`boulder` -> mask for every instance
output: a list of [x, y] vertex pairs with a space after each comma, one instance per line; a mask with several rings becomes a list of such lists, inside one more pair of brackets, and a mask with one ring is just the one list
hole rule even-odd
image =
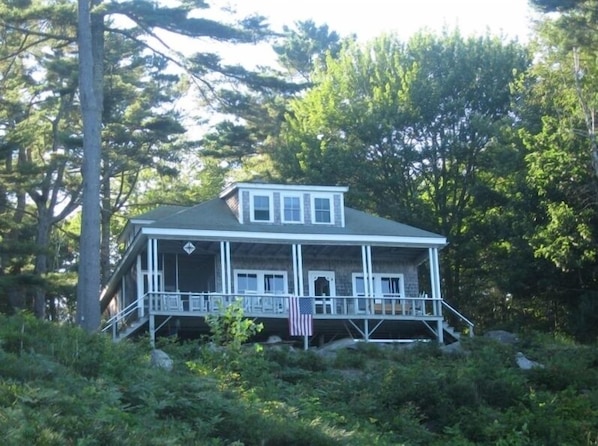
[[276, 335], [272, 335], [271, 337], [270, 335], [265, 343], [267, 344], [271, 344], [282, 343], [282, 339], [281, 337]]
[[516, 362], [520, 369], [525, 370], [529, 370], [533, 368], [541, 368], [545, 367], [541, 364], [535, 361], [529, 359], [521, 352], [517, 352], [516, 355]]
[[173, 367], [173, 362], [169, 355], [163, 351], [159, 349], [154, 349], [151, 354], [150, 362], [151, 366], [161, 368], [168, 371], [171, 371]]
[[319, 351], [323, 353], [326, 352], [335, 352], [339, 350], [346, 349], [357, 349], [357, 343], [354, 339], [350, 338], [343, 338], [329, 343], [319, 348]]

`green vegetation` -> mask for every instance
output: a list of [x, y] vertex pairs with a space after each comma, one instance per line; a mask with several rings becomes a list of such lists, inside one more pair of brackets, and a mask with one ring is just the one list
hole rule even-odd
[[[536, 334], [525, 337], [517, 346], [506, 346], [481, 337], [464, 343], [464, 353], [443, 354], [435, 344], [422, 344], [411, 348], [358, 344], [356, 349], [324, 354], [279, 347], [241, 349], [234, 362], [223, 361], [229, 349], [193, 343], [164, 342], [160, 347], [170, 355], [175, 365], [171, 372], [149, 366], [148, 342], [114, 344], [107, 336], [87, 334], [78, 328], [47, 323], [25, 315], [0, 318], [0, 431], [5, 445], [137, 445], [296, 445], [476, 445], [598, 445], [598, 349]], [[545, 366], [527, 371], [519, 370], [514, 359], [517, 349]]]

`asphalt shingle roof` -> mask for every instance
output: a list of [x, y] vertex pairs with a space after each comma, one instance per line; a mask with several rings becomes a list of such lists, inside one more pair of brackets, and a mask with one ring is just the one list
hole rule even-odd
[[[277, 233], [355, 235], [406, 237], [444, 238], [443, 236], [411, 226], [375, 216], [345, 206], [345, 227], [339, 227], [320, 225], [276, 224], [249, 222], [241, 224], [222, 198], [216, 198], [191, 207], [177, 207], [169, 206], [168, 209], [156, 210], [134, 219], [155, 220], [149, 226], [154, 228], [173, 229], [206, 230], [268, 233], [277, 234]], [[154, 218], [148, 218], [149, 214]]]

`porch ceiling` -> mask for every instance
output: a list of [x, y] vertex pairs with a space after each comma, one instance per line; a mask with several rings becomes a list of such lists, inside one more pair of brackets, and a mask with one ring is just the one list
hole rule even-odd
[[[251, 257], [252, 256], [283, 257], [292, 255], [292, 244], [242, 243], [235, 242], [231, 244], [231, 256]], [[306, 258], [361, 258], [361, 246], [343, 245], [323, 245], [319, 244], [311, 245], [303, 244], [302, 249], [302, 255]], [[372, 255], [376, 258], [386, 258], [408, 263], [418, 263], [427, 258], [427, 249], [423, 248], [389, 247], [372, 246]], [[191, 256], [213, 256], [220, 253], [220, 241], [193, 241], [195, 248]], [[189, 240], [159, 240], [159, 252], [166, 253], [177, 253], [187, 255], [183, 247]]]

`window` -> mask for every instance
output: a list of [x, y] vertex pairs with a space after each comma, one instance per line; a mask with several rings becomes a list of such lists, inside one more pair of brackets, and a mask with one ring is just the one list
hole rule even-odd
[[271, 221], [270, 196], [268, 195], [253, 195], [252, 200], [252, 221]]
[[257, 277], [258, 277], [256, 273], [237, 273], [236, 277], [237, 281], [237, 285], [236, 288], [237, 292], [245, 294], [246, 293], [258, 293], [258, 281]]
[[300, 223], [302, 220], [302, 213], [301, 200], [299, 196], [283, 196], [283, 222], [290, 223]]
[[[404, 293], [403, 290], [403, 274], [375, 273], [372, 275], [374, 291], [374, 296], [379, 297], [402, 297]], [[365, 293], [364, 281], [363, 274], [357, 273], [353, 273], [353, 287], [354, 295], [359, 296], [363, 296]]]
[[264, 290], [263, 290], [265, 294], [278, 294], [276, 295], [285, 294], [286, 287], [285, 284], [286, 283], [284, 274], [264, 274]]
[[287, 288], [287, 281], [286, 272], [282, 271], [266, 271], [240, 270], [235, 272], [236, 284], [235, 288], [237, 293], [246, 294], [270, 294], [283, 295], [288, 293]]
[[331, 202], [330, 198], [314, 197], [313, 204], [314, 223], [332, 223], [331, 206]]

